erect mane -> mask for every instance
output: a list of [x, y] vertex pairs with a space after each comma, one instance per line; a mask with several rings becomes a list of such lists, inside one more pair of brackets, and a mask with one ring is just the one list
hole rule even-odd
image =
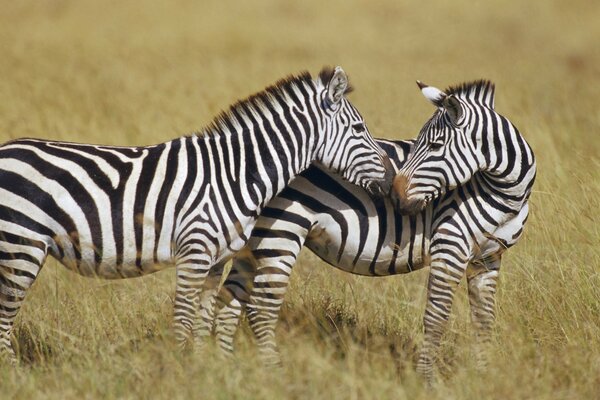
[[444, 92], [448, 95], [453, 95], [462, 99], [468, 99], [474, 101], [494, 109], [495, 88], [495, 84], [488, 80], [481, 79], [470, 82], [463, 83], [455, 86], [448, 87]]
[[227, 130], [227, 126], [231, 124], [231, 119], [235, 120], [237, 115], [246, 114], [248, 110], [259, 110], [267, 104], [275, 104], [276, 98], [289, 98], [296, 87], [308, 86], [314, 88], [316, 86], [309, 72], [304, 71], [296, 75], [291, 75], [278, 81], [274, 84], [267, 87], [261, 91], [251, 95], [245, 99], [239, 100], [232, 104], [228, 109], [223, 111], [216, 116], [211, 123], [201, 130], [204, 136], [210, 136]]

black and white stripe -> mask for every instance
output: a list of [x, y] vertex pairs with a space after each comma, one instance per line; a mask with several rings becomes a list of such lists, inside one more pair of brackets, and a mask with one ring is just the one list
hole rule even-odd
[[[501, 253], [519, 240], [528, 214], [527, 202], [535, 176], [535, 163], [532, 151], [523, 138], [508, 120], [496, 113], [493, 108], [494, 88], [489, 82], [480, 81], [450, 89], [447, 93], [423, 86], [424, 93], [440, 107], [423, 129], [415, 142], [380, 142], [399, 172], [395, 182], [393, 200], [375, 201], [359, 188], [352, 187], [317, 167], [309, 168], [264, 209], [248, 244], [249, 250], [236, 256], [231, 272], [219, 296], [220, 308], [217, 317], [216, 331], [220, 346], [227, 352], [233, 351], [233, 337], [241, 311], [247, 303], [250, 323], [257, 337], [261, 356], [268, 363], [280, 362], [273, 330], [293, 266], [302, 246], [306, 246], [331, 265], [354, 274], [373, 276], [389, 276], [431, 266], [427, 308], [425, 314], [425, 339], [418, 369], [431, 380], [436, 350], [449, 314], [455, 288], [462, 277], [467, 275], [473, 323], [477, 326], [478, 347], [488, 341], [494, 317], [494, 300]], [[485, 365], [485, 351], [477, 352], [481, 363]], [[450, 96], [458, 101], [459, 106], [448, 104]]]
[[49, 254], [72, 270], [84, 275], [112, 279], [142, 276], [172, 265], [178, 270], [174, 317], [176, 338], [182, 345], [194, 331], [200, 317], [197, 311], [205, 278], [213, 266], [219, 267], [245, 244], [262, 208], [287, 185], [290, 180], [316, 160], [354, 183], [376, 192], [388, 192], [393, 176], [387, 158], [371, 137], [360, 114], [344, 97], [348, 87], [346, 74], [339, 67], [334, 70], [324, 69], [316, 82], [307, 73], [281, 81], [262, 92], [234, 105], [202, 133], [152, 146], [126, 148], [26, 139], [9, 142], [0, 147], [0, 348], [14, 361], [10, 338], [14, 319], [26, 294]]
[[[320, 167], [314, 165], [302, 173], [279, 195], [266, 206], [257, 222], [246, 249], [237, 254], [224, 286], [219, 293], [216, 331], [218, 343], [227, 354], [233, 351], [233, 337], [242, 311], [248, 304], [248, 316], [257, 337], [261, 356], [268, 364], [279, 362], [274, 333], [277, 316], [285, 294], [289, 278], [300, 250], [305, 245], [326, 262], [335, 267], [351, 273], [368, 276], [386, 276], [408, 272], [422, 268], [426, 263], [429, 241], [430, 212], [412, 217], [404, 216], [394, 210], [391, 200], [375, 200], [365, 191], [356, 188]], [[386, 151], [395, 169], [399, 169], [406, 158], [413, 142], [378, 140], [379, 145]]]

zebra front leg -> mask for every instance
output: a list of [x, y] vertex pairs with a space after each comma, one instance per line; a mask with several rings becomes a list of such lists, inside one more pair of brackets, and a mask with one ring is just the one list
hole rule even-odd
[[206, 260], [199, 260], [179, 262], [176, 267], [176, 289], [174, 309], [174, 333], [177, 344], [183, 349], [192, 335], [194, 325], [200, 304], [200, 297], [203, 285], [210, 269], [212, 262]]
[[434, 368], [441, 339], [446, 329], [451, 310], [455, 292], [466, 269], [467, 263], [445, 254], [452, 259], [447, 260], [439, 259], [432, 259], [428, 284], [427, 301], [424, 319], [424, 339], [417, 365], [417, 372], [421, 374], [430, 385], [434, 383], [436, 378]]
[[501, 260], [499, 258], [487, 263], [470, 263], [467, 272], [468, 289], [472, 323], [474, 324], [476, 337], [476, 347], [477, 367], [483, 369], [487, 368], [488, 360], [488, 353], [492, 335], [492, 329], [495, 322], [495, 298]]
[[247, 250], [242, 250], [234, 259], [231, 269], [223, 286], [219, 292], [217, 302], [217, 311], [215, 331], [216, 335], [216, 339], [222, 354], [226, 358], [230, 358], [234, 351], [234, 338], [238, 328], [241, 317], [249, 301], [253, 285], [254, 278], [256, 274], [256, 263], [251, 252]]
[[194, 321], [194, 325], [192, 329], [192, 334], [194, 341], [195, 351], [199, 353], [205, 348], [209, 337], [213, 330], [215, 319], [215, 302], [221, 280], [226, 262], [224, 261], [213, 266], [209, 272], [201, 291], [199, 302], [199, 306]]

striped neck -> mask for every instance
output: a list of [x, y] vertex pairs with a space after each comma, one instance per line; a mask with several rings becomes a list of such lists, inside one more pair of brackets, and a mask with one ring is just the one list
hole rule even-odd
[[317, 102], [317, 88], [309, 75], [296, 78], [291, 78], [235, 104], [227, 111], [223, 113], [196, 139], [207, 154], [202, 158], [204, 165], [199, 167], [205, 168], [208, 159], [214, 169], [224, 168], [220, 175], [235, 186], [239, 187], [241, 198], [251, 200], [252, 204], [248, 204], [249, 208], [261, 208], [287, 185], [291, 179], [307, 168], [316, 157], [316, 149], [323, 139], [319, 134], [323, 122]]
[[519, 131], [505, 118], [500, 117], [498, 122], [501, 126], [490, 129], [482, 139], [480, 153], [484, 155], [481, 180], [489, 188], [489, 192], [510, 209], [518, 211], [528, 199], [536, 176], [536, 167], [535, 158], [531, 148]]

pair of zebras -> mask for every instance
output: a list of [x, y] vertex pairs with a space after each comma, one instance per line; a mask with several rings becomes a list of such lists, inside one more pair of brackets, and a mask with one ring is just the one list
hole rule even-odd
[[[470, 300], [479, 346], [487, 343], [494, 318], [494, 299], [502, 252], [519, 240], [528, 212], [527, 203], [536, 172], [532, 150], [511, 123], [494, 111], [494, 85], [482, 80], [441, 91], [421, 84], [422, 93], [438, 108], [414, 141], [373, 140], [360, 114], [345, 97], [349, 87], [346, 74], [339, 68], [322, 70], [316, 81], [307, 73], [284, 80], [231, 107], [201, 133], [153, 146], [127, 148], [25, 139], [9, 142], [0, 147], [0, 348], [13, 363], [16, 358], [10, 341], [13, 323], [28, 290], [49, 254], [79, 274], [115, 279], [145, 275], [171, 265], [176, 265], [175, 336], [182, 345], [190, 338], [199, 346], [215, 324], [220, 347], [230, 353], [240, 314], [245, 306], [263, 358], [270, 363], [280, 362], [273, 332], [293, 265], [303, 244], [336, 268], [360, 275], [387, 276], [431, 266], [425, 315], [425, 339], [417, 369], [431, 380], [436, 352], [448, 318], [455, 290], [462, 277], [467, 276]], [[222, 291], [217, 288], [225, 262], [238, 253]]]

